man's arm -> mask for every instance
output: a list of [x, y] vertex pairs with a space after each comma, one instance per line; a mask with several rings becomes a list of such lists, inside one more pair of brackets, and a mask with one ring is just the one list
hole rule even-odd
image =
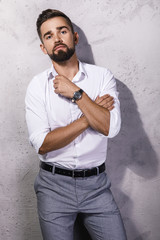
[[[72, 123], [64, 127], [62, 127], [55, 129], [47, 134], [42, 145], [39, 150], [39, 154], [43, 154], [42, 155], [48, 152], [56, 150], [64, 147], [70, 143], [83, 132], [89, 127], [89, 124], [86, 117], [84, 116], [83, 116]], [[96, 101], [95, 99], [95, 104], [99, 104], [100, 106], [109, 109], [107, 110], [111, 110], [115, 107], [113, 106], [114, 102], [113, 97], [112, 97], [108, 94], [101, 97], [97, 97]]]
[[95, 130], [101, 133], [106, 136], [107, 136], [109, 132], [110, 122], [110, 113], [108, 109], [101, 106], [92, 101], [84, 91], [82, 98], [79, 100], [77, 102], [78, 107], [79, 107], [85, 116], [90, 126]]
[[[81, 99], [76, 102], [78, 106], [81, 110], [85, 116], [90, 126], [91, 127], [95, 130], [101, 133], [106, 136], [107, 136], [109, 132], [110, 122], [110, 113], [108, 109], [101, 106], [92, 101], [85, 92], [84, 92]], [[63, 76], [58, 75], [53, 82], [54, 82], [55, 93], [63, 95], [65, 97], [72, 98], [74, 94], [74, 92], [79, 90], [80, 88], [77, 86], [71, 81], [65, 77]]]
[[87, 120], [85, 116], [82, 116], [82, 117], [78, 119], [72, 123], [64, 127], [62, 127], [55, 129], [47, 134], [42, 145], [39, 150], [39, 154], [43, 154], [42, 155], [48, 152], [56, 150], [64, 147], [70, 143], [83, 132], [89, 127], [88, 121]]

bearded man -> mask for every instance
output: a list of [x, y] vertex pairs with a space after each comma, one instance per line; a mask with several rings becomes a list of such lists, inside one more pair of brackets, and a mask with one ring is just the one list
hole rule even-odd
[[37, 29], [41, 42], [40, 46], [44, 54], [48, 54], [51, 60], [52, 64], [51, 68], [41, 73], [33, 78], [28, 87], [25, 100], [26, 106], [26, 118], [29, 134], [29, 140], [36, 150], [40, 160], [40, 170], [36, 178], [34, 186], [37, 197], [37, 204], [40, 224], [44, 240], [73, 240], [73, 228], [78, 213], [81, 214], [84, 223], [92, 239], [97, 240], [126, 240], [126, 236], [121, 216], [110, 189], [110, 181], [105, 171], [105, 162], [107, 155], [107, 149], [108, 139], [117, 135], [120, 129], [121, 122], [118, 95], [115, 78], [111, 72], [105, 68], [100, 67], [80, 62], [77, 58], [74, 45], [78, 44], [79, 37], [77, 32], [74, 32], [72, 24], [69, 18], [63, 13], [57, 10], [47, 9], [40, 14], [37, 20]]

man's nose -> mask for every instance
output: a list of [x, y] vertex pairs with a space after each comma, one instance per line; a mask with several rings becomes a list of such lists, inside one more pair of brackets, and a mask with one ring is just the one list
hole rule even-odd
[[62, 40], [60, 34], [57, 33], [55, 36], [55, 42], [62, 42]]

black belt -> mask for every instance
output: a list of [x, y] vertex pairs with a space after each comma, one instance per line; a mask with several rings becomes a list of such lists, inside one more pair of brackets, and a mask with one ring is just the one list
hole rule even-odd
[[43, 162], [42, 161], [40, 167], [45, 170], [54, 173], [52, 174], [56, 173], [62, 175], [73, 177], [75, 178], [80, 177], [87, 177], [95, 175], [99, 175], [101, 173], [105, 171], [105, 163], [104, 163], [101, 165], [100, 166], [89, 169], [79, 170], [72, 170], [64, 169], [54, 166], [47, 164]]

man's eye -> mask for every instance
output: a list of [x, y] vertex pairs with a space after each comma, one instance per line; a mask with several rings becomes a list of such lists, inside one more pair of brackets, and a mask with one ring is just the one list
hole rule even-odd
[[52, 36], [50, 35], [49, 35], [45, 38], [48, 39], [46, 40], [51, 39]]
[[63, 34], [66, 34], [68, 32], [64, 30], [60, 32]]

